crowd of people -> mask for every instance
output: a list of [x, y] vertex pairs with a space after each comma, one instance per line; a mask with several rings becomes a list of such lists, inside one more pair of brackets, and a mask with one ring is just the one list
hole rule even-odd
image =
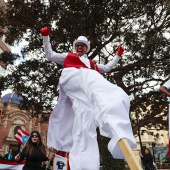
[[18, 148], [14, 150], [15, 149], [10, 148], [8, 152], [9, 153], [3, 154], [5, 155], [0, 154], [0, 159], [11, 160], [15, 160], [15, 156], [21, 152], [24, 146], [19, 143], [18, 144]]
[[50, 166], [50, 162], [52, 165], [52, 161], [54, 157], [54, 154], [51, 154], [48, 158], [46, 155], [46, 148], [42, 141], [40, 134], [38, 131], [33, 131], [30, 136], [25, 146], [18, 144], [18, 149], [13, 151], [13, 149], [9, 149], [9, 152], [3, 156], [2, 155], [1, 159], [5, 159], [11, 161], [15, 161], [19, 163], [20, 163], [24, 160], [25, 160], [23, 168], [23, 170], [43, 170], [43, 168], [46, 169], [48, 164], [42, 164], [47, 161], [48, 161]]
[[0, 155], [0, 158], [3, 159], [10, 160], [14, 160], [14, 153], [13, 149], [10, 148], [8, 153], [7, 153], [3, 156], [4, 155]]
[[53, 157], [47, 157], [46, 154], [46, 149], [43, 143], [39, 132], [37, 131], [33, 131], [30, 136], [30, 137], [27, 142], [25, 146], [21, 152], [14, 157], [14, 158], [17, 162], [21, 162], [24, 158], [26, 160], [25, 164], [23, 168], [23, 170], [42, 170], [42, 163], [43, 161], [47, 161], [51, 159]]

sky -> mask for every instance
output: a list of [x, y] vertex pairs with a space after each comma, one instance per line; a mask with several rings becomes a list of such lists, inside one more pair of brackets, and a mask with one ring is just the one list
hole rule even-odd
[[16, 54], [23, 55], [21, 54], [21, 50], [24, 46], [28, 45], [28, 42], [24, 39], [18, 44], [13, 45], [15, 46], [11, 46], [12, 53], [18, 53]]
[[[28, 41], [27, 43], [24, 39], [22, 42], [17, 45], [11, 46], [10, 45], [11, 49], [11, 52], [19, 55], [22, 56], [21, 51], [21, 50], [24, 46], [28, 44]], [[12, 89], [7, 89], [7, 90], [0, 92], [3, 94], [0, 96], [4, 96], [4, 95], [12, 92]], [[20, 61], [21, 60], [17, 60], [16, 63], [19, 63]]]

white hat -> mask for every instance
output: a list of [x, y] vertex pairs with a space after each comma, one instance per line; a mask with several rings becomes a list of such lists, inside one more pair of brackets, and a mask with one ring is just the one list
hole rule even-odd
[[77, 38], [78, 39], [74, 41], [73, 44], [73, 49], [75, 49], [75, 44], [80, 42], [86, 44], [87, 46], [87, 52], [85, 53], [89, 52], [90, 48], [90, 45], [86, 37], [84, 36], [80, 36]]

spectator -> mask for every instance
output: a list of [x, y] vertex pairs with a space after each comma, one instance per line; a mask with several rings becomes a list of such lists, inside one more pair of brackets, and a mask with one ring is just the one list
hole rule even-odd
[[0, 153], [0, 159], [4, 158], [3, 157]]
[[147, 148], [145, 148], [145, 152], [143, 156], [141, 153], [140, 157], [141, 155], [141, 158], [144, 162], [145, 170], [156, 170], [153, 164], [153, 158], [151, 154], [149, 149]]
[[19, 162], [21, 162], [25, 157], [26, 161], [26, 162], [23, 168], [23, 170], [41, 170], [41, 166], [43, 161], [47, 161], [48, 159], [48, 157], [46, 157], [46, 150], [41, 138], [40, 133], [37, 131], [33, 131], [31, 134], [31, 135], [26, 144], [26, 145], [23, 149], [19, 154], [15, 156], [15, 160]]
[[13, 149], [9, 149], [9, 152], [8, 153], [4, 155], [4, 159], [11, 160], [15, 159], [14, 158], [13, 151]]
[[13, 151], [13, 153], [14, 157], [22, 151], [22, 148], [25, 147], [18, 142], [18, 149]]

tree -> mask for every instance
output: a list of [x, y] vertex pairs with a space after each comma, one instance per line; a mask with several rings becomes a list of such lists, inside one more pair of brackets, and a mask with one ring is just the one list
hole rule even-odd
[[[16, 54], [13, 54], [9, 52], [4, 51], [6, 52], [1, 53], [0, 56], [0, 65], [3, 65], [5, 67], [10, 64], [13, 65], [15, 60], [19, 58], [20, 58], [20, 56]], [[3, 82], [7, 79], [5, 77], [1, 76], [0, 77], [0, 89], [3, 89], [4, 87], [4, 83]]]
[[106, 63], [109, 59], [113, 57], [119, 44], [123, 44], [126, 50], [123, 58], [117, 67], [113, 68], [109, 74], [104, 75], [109, 81], [116, 84], [121, 87], [127, 92], [131, 99], [131, 110], [130, 115], [134, 133], [136, 135], [140, 127], [150, 128], [152, 126], [162, 129], [167, 129], [168, 122], [163, 120], [163, 116], [167, 116], [167, 107], [166, 96], [159, 94], [159, 85], [168, 79], [169, 72], [168, 68], [170, 61], [169, 47], [170, 43], [165, 33], [170, 32], [170, 15], [169, 10], [170, 4], [168, 0], [138, 0], [124, 0], [120, 1], [100, 0], [68, 0], [64, 1], [48, 0], [49, 4], [39, 0], [14, 0], [8, 2], [6, 10], [1, 10], [0, 27], [7, 26], [8, 30], [6, 33], [6, 42], [12, 45], [14, 43], [19, 42], [27, 35], [25, 39], [30, 43], [23, 51], [23, 56], [27, 60], [16, 67], [11, 67], [11, 73], [5, 79], [4, 88], [16, 81], [23, 85], [23, 92], [29, 100], [30, 106], [42, 111], [42, 107], [50, 108], [52, 104], [52, 100], [54, 96], [58, 96], [58, 91], [57, 86], [60, 74], [62, 70], [61, 66], [47, 62], [44, 58], [42, 50], [42, 41], [39, 31], [41, 27], [48, 26], [51, 28], [51, 41], [54, 50], [59, 52], [72, 51], [72, 43], [79, 35], [83, 35], [87, 36], [91, 44], [91, 49], [89, 53], [89, 57], [101, 63]]

